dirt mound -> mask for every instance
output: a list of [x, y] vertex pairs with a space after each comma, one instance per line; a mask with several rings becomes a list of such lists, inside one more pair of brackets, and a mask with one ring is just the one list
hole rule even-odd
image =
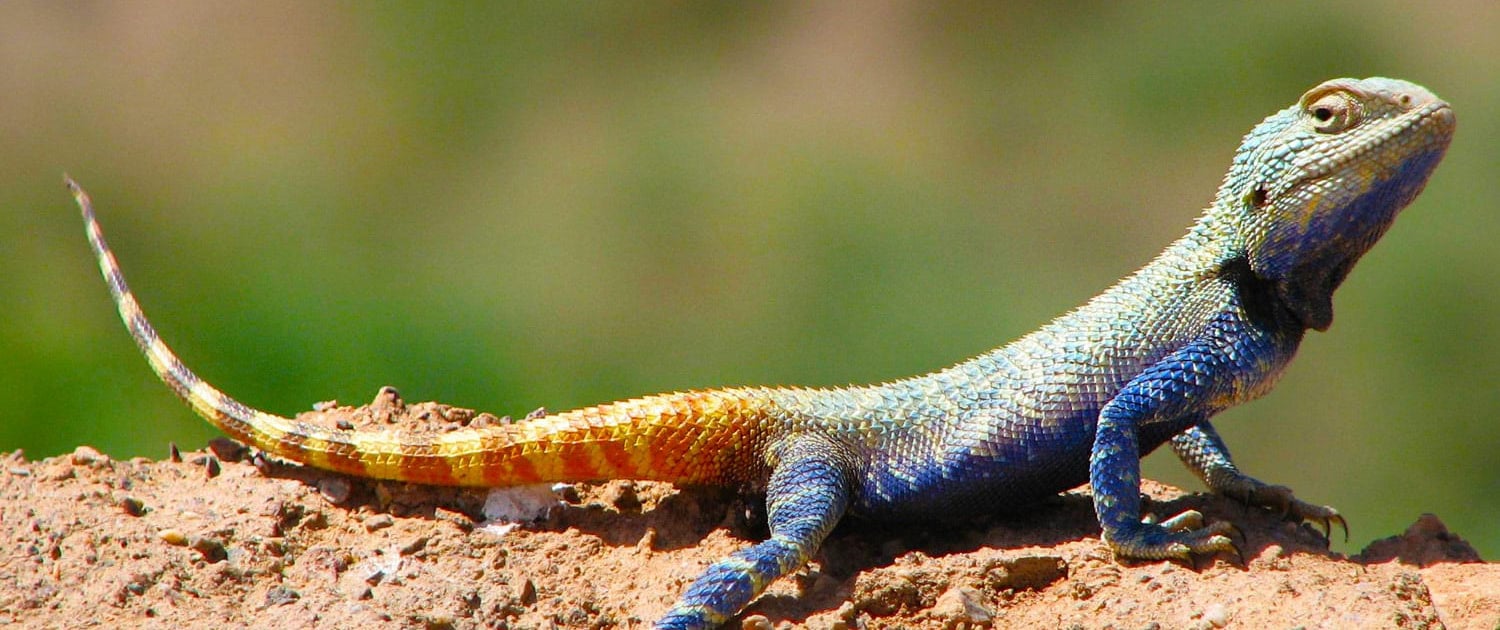
[[[560, 499], [538, 523], [510, 527], [483, 520], [505, 494], [360, 480], [255, 458], [229, 440], [216, 440], [210, 449], [160, 461], [115, 461], [85, 446], [70, 455], [29, 462], [18, 452], [5, 458], [0, 476], [0, 622], [34, 627], [149, 626], [366, 627], [646, 627], [707, 564], [766, 535], [755, 499], [724, 490], [676, 489], [664, 484], [620, 482], [554, 488]], [[1193, 566], [1163, 562], [1118, 564], [1100, 541], [1087, 493], [1075, 491], [1024, 512], [958, 528], [888, 528], [856, 521], [840, 526], [808, 569], [776, 583], [742, 617], [745, 627], [888, 628], [1027, 627], [1128, 628], [1302, 627], [1313, 628], [1496, 628], [1500, 621], [1500, 565], [1486, 563], [1433, 515], [1423, 515], [1402, 535], [1377, 542], [1353, 558], [1327, 551], [1319, 534], [1256, 509], [1147, 482], [1151, 510], [1164, 515], [1190, 508], [1237, 523], [1245, 534], [1243, 562], [1231, 556], [1201, 559]], [[403, 430], [442, 430], [467, 423], [509, 421], [431, 403], [406, 406], [390, 391], [383, 402], [359, 409], [326, 405], [304, 419], [346, 427], [401, 423]]]

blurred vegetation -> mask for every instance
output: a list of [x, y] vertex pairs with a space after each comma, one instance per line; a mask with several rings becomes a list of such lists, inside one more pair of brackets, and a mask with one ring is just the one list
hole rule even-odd
[[[865, 3], [438, 4], [228, 3], [0, 3], [0, 302], [0, 447], [43, 458], [87, 442], [117, 457], [164, 456], [168, 440], [193, 448], [215, 434], [156, 383], [115, 317], [60, 179], [66, 170], [92, 191], [119, 257], [162, 333], [200, 374], [251, 404], [288, 414], [330, 397], [356, 403], [393, 383], [411, 400], [434, 399], [504, 413], [582, 405], [656, 391], [729, 384], [834, 384], [883, 380], [941, 367], [1012, 339], [1091, 296], [1174, 240], [1209, 200], [1242, 132], [1316, 83], [1334, 76], [1392, 75], [1423, 83], [1455, 104], [1462, 129], [1430, 188], [1340, 290], [1334, 329], [1310, 336], [1285, 380], [1269, 398], [1225, 414], [1219, 425], [1246, 470], [1344, 510], [1354, 528], [1349, 551], [1433, 511], [1491, 559], [1500, 558], [1500, 215], [1500, 3], [1471, 1], [1430, 8], [1395, 2], [1134, 5]], [[1169, 455], [1155, 455], [1146, 474], [1200, 488]]]

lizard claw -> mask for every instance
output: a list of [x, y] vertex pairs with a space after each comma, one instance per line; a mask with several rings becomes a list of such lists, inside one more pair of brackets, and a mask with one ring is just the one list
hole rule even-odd
[[1209, 554], [1221, 552], [1231, 552], [1242, 558], [1237, 546], [1228, 535], [1239, 533], [1231, 523], [1220, 521], [1205, 525], [1202, 514], [1193, 510], [1189, 510], [1158, 523], [1148, 521], [1155, 520], [1149, 517], [1138, 525], [1122, 530], [1106, 531], [1103, 537], [1118, 557], [1146, 560], [1175, 559], [1190, 560], [1194, 554]]
[[1307, 503], [1295, 497], [1291, 489], [1285, 486], [1261, 484], [1256, 481], [1256, 485], [1230, 490], [1226, 494], [1248, 505], [1269, 509], [1280, 513], [1281, 520], [1312, 524], [1321, 529], [1321, 533], [1326, 541], [1331, 541], [1331, 531], [1335, 522], [1344, 532], [1345, 542], [1349, 537], [1349, 531], [1346, 519], [1335, 508]]
[[[1349, 530], [1346, 518], [1334, 511], [1331, 515], [1322, 521], [1325, 532], [1325, 538], [1331, 539], [1331, 523], [1337, 523], [1343, 531], [1344, 535], [1344, 541], [1347, 543], [1349, 539]], [[1326, 509], [1332, 510], [1331, 507]]]
[[1236, 551], [1238, 554], [1238, 546], [1245, 544], [1247, 540], [1244, 533], [1240, 528], [1229, 522], [1225, 522], [1226, 528], [1226, 534], [1230, 536], [1236, 543]]

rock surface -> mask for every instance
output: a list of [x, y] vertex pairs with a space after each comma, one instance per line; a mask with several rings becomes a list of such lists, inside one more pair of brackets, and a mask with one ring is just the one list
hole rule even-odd
[[[355, 479], [233, 454], [220, 443], [214, 451], [183, 452], [182, 461], [114, 460], [86, 446], [64, 456], [29, 462], [19, 452], [4, 457], [0, 480], [0, 624], [40, 627], [129, 626], [647, 628], [702, 568], [766, 535], [755, 499], [724, 490], [677, 490], [666, 484], [613, 482], [554, 489], [562, 499], [536, 523], [506, 526], [484, 521], [488, 491], [447, 489]], [[1023, 512], [955, 528], [890, 528], [855, 521], [840, 526], [808, 569], [777, 583], [741, 617], [746, 627], [879, 628], [1483, 628], [1500, 628], [1500, 565], [1485, 562], [1433, 515], [1423, 515], [1403, 534], [1379, 541], [1352, 558], [1328, 551], [1318, 532], [1227, 501], [1147, 482], [1150, 509], [1163, 516], [1190, 508], [1236, 523], [1244, 533], [1244, 562], [1227, 554], [1193, 563], [1117, 563], [1101, 542], [1085, 490], [1072, 492]], [[398, 402], [397, 417], [325, 405], [312, 420], [341, 425], [400, 422], [405, 430], [439, 430], [479, 418], [429, 403], [407, 407]]]

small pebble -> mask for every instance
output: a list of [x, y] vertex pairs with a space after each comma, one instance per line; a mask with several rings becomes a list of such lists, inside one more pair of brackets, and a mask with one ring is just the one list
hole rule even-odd
[[648, 527], [645, 532], [636, 544], [636, 551], [649, 554], [653, 550], [657, 536], [657, 530], [653, 527]]
[[328, 502], [339, 505], [347, 501], [352, 493], [352, 485], [348, 479], [341, 477], [325, 477], [316, 482], [319, 492]]
[[451, 614], [434, 612], [424, 615], [419, 615], [417, 619], [421, 621], [425, 630], [449, 630], [454, 628], [454, 618]]
[[344, 418], [340, 418], [335, 422], [336, 427], [341, 430], [348, 431], [352, 430], [355, 428], [352, 422]]
[[1221, 628], [1227, 626], [1229, 617], [1227, 609], [1223, 603], [1215, 603], [1208, 606], [1204, 611], [1202, 619], [1217, 628]]
[[322, 510], [309, 510], [302, 516], [302, 525], [309, 529], [322, 529], [329, 525], [329, 515]]
[[399, 405], [403, 404], [399, 391], [391, 385], [383, 386], [379, 389], [375, 398], [372, 402], [372, 406], [384, 403]]
[[394, 525], [394, 518], [388, 514], [378, 514], [364, 520], [364, 524], [367, 531], [373, 532]]
[[251, 463], [262, 475], [269, 476], [272, 468], [272, 464], [263, 452], [256, 452], [251, 459]]
[[434, 518], [451, 523], [463, 532], [469, 532], [473, 530], [475, 526], [473, 519], [460, 512], [439, 507], [434, 509]]
[[212, 538], [206, 537], [200, 537], [192, 540], [191, 548], [199, 552], [210, 563], [220, 562], [228, 559], [228, 553], [222, 542]]
[[411, 555], [420, 551], [425, 548], [431, 538], [426, 536], [421, 536], [410, 541], [401, 547], [398, 552], [402, 555]]
[[74, 465], [85, 465], [97, 462], [106, 458], [97, 450], [88, 446], [78, 446], [71, 455], [71, 460]]
[[223, 436], [211, 439], [208, 443], [208, 447], [213, 454], [223, 461], [233, 463], [241, 461], [244, 457], [248, 449], [245, 445]]
[[757, 614], [745, 617], [742, 622], [742, 630], [774, 630], [774, 626], [766, 616]]
[[322, 401], [314, 403], [312, 407], [313, 411], [322, 412], [338, 407], [338, 400], [329, 400], [327, 401]]
[[138, 517], [144, 514], [145, 510], [143, 501], [139, 499], [131, 497], [125, 497], [120, 499], [118, 505], [127, 515]]
[[637, 492], [636, 485], [631, 481], [627, 480], [619, 483], [615, 486], [616, 494], [611, 499], [611, 503], [617, 508], [623, 511], [631, 511], [640, 509], [642, 504]]
[[211, 479], [217, 477], [221, 472], [221, 467], [217, 457], [208, 457], [205, 464], [205, 473], [207, 477]]
[[169, 442], [169, 461], [176, 463], [183, 462], [180, 450], [174, 442]]
[[283, 585], [279, 585], [267, 591], [265, 602], [266, 607], [286, 604], [300, 599], [300, 593], [293, 589]]
[[853, 621], [857, 616], [859, 611], [854, 602], [845, 600], [836, 611], [837, 618], [846, 621]]
[[519, 587], [517, 595], [518, 599], [522, 605], [528, 606], [535, 603], [538, 595], [536, 586], [530, 578], [526, 578]]
[[525, 415], [525, 420], [533, 420], [545, 417], [548, 415], [548, 410], [544, 407], [539, 407]]
[[177, 529], [164, 529], [158, 532], [158, 537], [166, 543], [176, 546], [183, 546], [187, 544], [187, 536]]
[[944, 620], [944, 626], [948, 628], [969, 627], [976, 625], [988, 625], [992, 622], [994, 614], [987, 606], [982, 603], [983, 595], [973, 589], [965, 587], [956, 587], [949, 589], [939, 596], [931, 611], [933, 615]]

